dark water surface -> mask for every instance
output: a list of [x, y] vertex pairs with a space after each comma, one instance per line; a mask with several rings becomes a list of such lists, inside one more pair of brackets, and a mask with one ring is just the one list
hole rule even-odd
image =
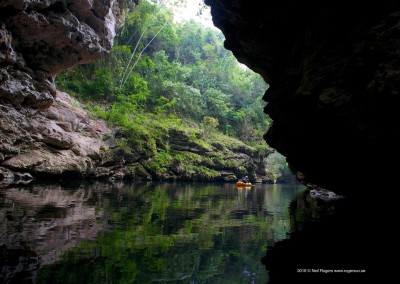
[[257, 185], [248, 189], [237, 189], [234, 184], [183, 183], [115, 184], [97, 183], [84, 183], [72, 186], [48, 185], [0, 189], [0, 283], [150, 283], [154, 282], [169, 283], [266, 283], [269, 275], [259, 260], [265, 255], [268, 246], [287, 237], [292, 223], [299, 224], [298, 220], [290, 220], [288, 208], [291, 202], [305, 190], [300, 186], [278, 185]]

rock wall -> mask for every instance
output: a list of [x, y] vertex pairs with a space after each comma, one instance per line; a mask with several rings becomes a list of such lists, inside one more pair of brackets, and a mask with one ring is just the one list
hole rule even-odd
[[274, 122], [266, 137], [267, 143], [286, 156], [293, 170], [300, 179], [341, 192], [359, 194], [365, 187], [382, 182], [382, 177], [394, 175], [396, 171], [387, 165], [399, 159], [400, 125], [396, 116], [399, 100], [400, 82], [399, 78], [400, 42], [400, 2], [387, 0], [371, 4], [359, 1], [284, 1], [206, 0], [212, 9], [213, 20], [216, 26], [222, 30], [226, 38], [225, 46], [232, 51], [239, 60], [263, 76], [270, 86], [264, 97], [268, 104], [265, 110]]
[[[220, 137], [218, 141], [214, 139], [203, 139], [205, 135], [199, 131], [194, 136], [192, 132], [181, 129], [164, 130], [163, 137], [156, 144], [156, 152], [149, 143], [138, 149], [131, 146], [127, 149], [117, 145], [129, 137], [125, 137], [123, 131], [119, 129], [106, 141], [110, 148], [104, 155], [101, 162], [95, 172], [96, 178], [102, 178], [137, 180], [156, 180], [207, 181], [234, 182], [247, 175], [252, 183], [276, 183], [278, 174], [268, 170], [268, 156], [275, 151], [271, 149], [265, 149], [261, 150], [251, 147], [236, 139], [226, 136]], [[289, 183], [293, 181], [289, 177], [288, 181], [282, 179], [282, 183]]]
[[[121, 129], [108, 127], [105, 121], [90, 118], [89, 114], [79, 102], [63, 92], [58, 91], [53, 104], [47, 109], [39, 110], [26, 106], [16, 107], [9, 103], [0, 104], [0, 188], [13, 184], [27, 184], [35, 178], [58, 178], [68, 176], [75, 179], [88, 178], [120, 180], [193, 180], [234, 181], [247, 174], [253, 182], [273, 183], [276, 178], [267, 169], [267, 157], [273, 150], [259, 151], [235, 139], [226, 137], [230, 141], [207, 143], [199, 138], [205, 134], [198, 133], [195, 140], [190, 133], [179, 130], [172, 130], [164, 135], [162, 143], [157, 144], [157, 153], [150, 144], [143, 143], [144, 147], [124, 146], [123, 141], [127, 139]], [[175, 155], [167, 154], [166, 144]]]
[[83, 0], [76, 1], [68, 0], [48, 0], [44, 1], [32, 0], [4, 0], [0, 4], [0, 101], [9, 102], [16, 106], [24, 105], [40, 109], [47, 108], [51, 105], [56, 94], [56, 89], [54, 83], [54, 76], [59, 72], [75, 65], [89, 62], [98, 58], [103, 54], [110, 50], [115, 33], [115, 18], [113, 14], [114, 0], [99, 1]]
[[123, 22], [124, 11], [128, 8], [132, 8], [137, 1], [109, 0], [2, 0], [0, 4], [0, 164], [1, 181], [8, 182], [14, 180], [23, 182], [30, 178], [28, 175], [22, 175], [18, 172], [27, 172], [34, 175], [47, 174], [55, 175], [62, 174], [70, 174], [81, 176], [91, 173], [100, 156], [100, 150], [107, 146], [101, 140], [102, 135], [107, 135], [110, 130], [105, 127], [104, 123], [90, 120], [85, 111], [77, 107], [78, 103], [65, 94], [57, 91], [53, 80], [57, 73], [78, 64], [90, 62], [105, 54], [111, 49], [116, 28]]
[[[97, 121], [90, 119], [87, 113], [79, 107], [79, 103], [65, 93], [57, 92], [55, 103], [45, 110], [39, 111], [26, 106], [17, 108], [10, 104], [0, 104], [0, 118], [1, 122], [0, 129], [0, 165], [15, 172], [8, 178], [10, 182], [22, 179], [16, 173], [21, 172], [27, 172], [37, 177], [43, 175], [73, 175], [78, 178], [92, 173], [96, 163], [101, 159], [102, 152], [109, 147], [100, 139], [105, 135], [109, 135], [111, 131], [103, 121]], [[0, 173], [5, 171], [0, 168]]]
[[[391, 196], [396, 189], [400, 151], [400, 124], [397, 116], [400, 99], [399, 93], [400, 89], [400, 2], [388, 0], [378, 2], [350, 1], [294, 1], [205, 0], [211, 6], [214, 24], [222, 30], [226, 38], [225, 44], [239, 60], [263, 76], [270, 86], [264, 98], [268, 103], [265, 111], [275, 121], [265, 137], [269, 145], [285, 155], [297, 177], [307, 182], [319, 185], [346, 196], [342, 199], [327, 207], [335, 207], [335, 214], [307, 224], [299, 228], [293, 223], [293, 230], [288, 239], [268, 247], [266, 256], [263, 261], [269, 271], [270, 283], [363, 283], [372, 278], [385, 283], [396, 273], [387, 268], [386, 254], [392, 251], [395, 240], [380, 230], [396, 222], [398, 205]], [[303, 215], [314, 210], [298, 200], [291, 205], [291, 220], [295, 220], [297, 213]], [[346, 269], [365, 270], [365, 273], [308, 273], [306, 269]]]

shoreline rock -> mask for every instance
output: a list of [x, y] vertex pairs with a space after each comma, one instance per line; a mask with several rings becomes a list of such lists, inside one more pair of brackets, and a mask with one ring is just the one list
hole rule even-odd
[[345, 197], [341, 195], [338, 195], [332, 191], [326, 190], [328, 189], [319, 188], [316, 188], [309, 190], [309, 195], [314, 198], [319, 198], [325, 200], [332, 200], [341, 199]]

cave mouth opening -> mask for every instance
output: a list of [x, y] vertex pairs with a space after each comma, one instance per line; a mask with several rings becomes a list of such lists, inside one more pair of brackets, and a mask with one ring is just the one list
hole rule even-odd
[[[256, 91], [252, 93], [247, 93], [242, 89], [231, 97], [237, 96], [236, 102], [226, 102], [233, 105], [243, 101], [250, 105], [258, 105], [257, 109], [253, 110], [253, 114], [247, 113], [247, 117], [258, 116], [258, 119], [264, 119], [266, 127], [261, 130], [257, 129], [251, 132], [257, 132], [257, 138], [250, 142], [255, 146], [267, 145], [264, 138], [272, 123], [272, 119], [265, 113], [266, 104], [263, 100], [266, 92], [269, 88], [269, 84], [263, 79], [261, 70], [254, 66], [250, 69], [247, 65], [251, 66], [251, 62], [242, 58], [234, 56], [227, 43], [223, 32], [220, 27], [216, 27], [211, 16], [211, 9], [207, 2], [203, 0], [195, 0], [182, 7], [173, 8], [175, 21], [179, 23], [194, 21], [200, 24], [210, 32], [212, 32], [224, 42], [223, 51], [219, 56], [221, 60], [222, 72], [229, 69], [229, 61], [234, 62], [235, 67], [230, 67], [231, 69], [236, 68], [257, 78], [250, 83], [254, 85], [260, 85]], [[290, 170], [286, 161], [286, 157], [274, 149], [270, 149], [274, 152], [264, 161], [272, 166], [267, 170], [274, 175], [273, 179], [274, 183], [285, 182], [297, 183], [297, 180]], [[246, 128], [247, 121], [245, 120], [235, 126], [237, 128]], [[246, 133], [242, 133], [238, 138], [242, 141], [246, 139]], [[222, 110], [221, 114], [225, 116], [229, 115], [230, 110]], [[221, 84], [229, 84], [236, 85], [227, 79], [227, 82], [221, 82]], [[232, 126], [224, 121], [221, 123], [228, 128]], [[229, 130], [224, 129], [224, 133], [230, 135]], [[212, 74], [213, 70], [210, 67], [209, 74]], [[235, 110], [238, 112], [241, 110]]]

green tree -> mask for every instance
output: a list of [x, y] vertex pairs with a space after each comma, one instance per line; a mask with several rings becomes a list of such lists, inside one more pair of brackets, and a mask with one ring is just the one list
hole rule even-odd
[[219, 124], [218, 119], [211, 117], [206, 116], [205, 118], [204, 116], [202, 123], [203, 123], [203, 127], [206, 134], [207, 135], [208, 135], [214, 131]]

